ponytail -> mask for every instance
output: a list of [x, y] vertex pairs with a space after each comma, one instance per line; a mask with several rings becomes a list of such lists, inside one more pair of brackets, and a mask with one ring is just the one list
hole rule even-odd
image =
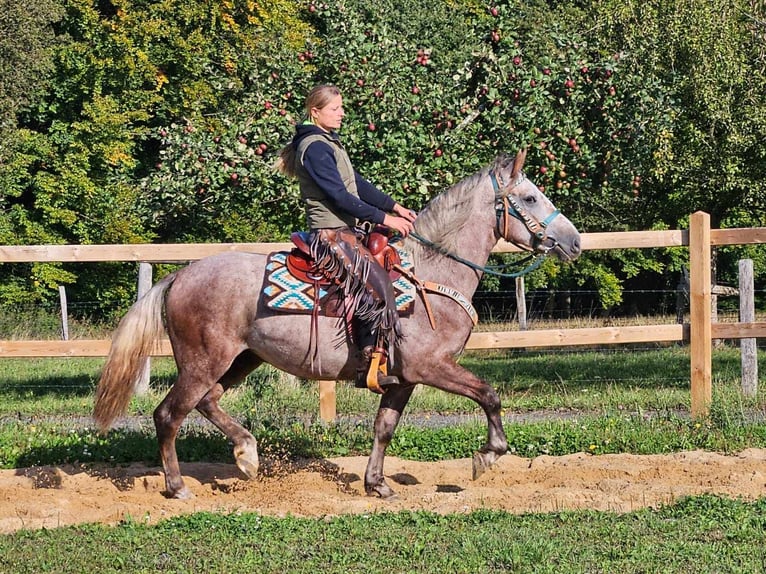
[[273, 166], [275, 170], [283, 174], [289, 178], [296, 178], [295, 163], [295, 149], [291, 142], [280, 149], [279, 156]]

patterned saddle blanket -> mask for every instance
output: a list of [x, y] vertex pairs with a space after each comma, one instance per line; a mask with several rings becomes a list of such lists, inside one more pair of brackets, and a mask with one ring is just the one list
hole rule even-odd
[[[286, 263], [288, 252], [279, 251], [269, 254], [265, 270], [265, 277], [263, 291], [266, 306], [274, 310], [289, 313], [312, 313], [315, 299], [319, 299], [320, 313], [330, 316], [337, 316], [341, 314], [336, 303], [330, 301], [338, 299], [337, 294], [333, 287], [319, 287], [319, 296], [315, 297], [315, 284], [298, 279], [290, 273]], [[412, 313], [416, 296], [416, 289], [414, 285], [401, 275], [393, 283], [397, 309], [402, 316]], [[397, 249], [403, 268], [412, 272], [413, 268], [411, 254], [401, 249]]]

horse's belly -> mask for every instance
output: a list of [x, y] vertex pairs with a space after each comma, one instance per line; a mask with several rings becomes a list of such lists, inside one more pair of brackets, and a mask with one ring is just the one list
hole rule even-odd
[[311, 335], [310, 316], [285, 314], [256, 319], [248, 341], [249, 346], [260, 358], [277, 368], [302, 378], [331, 380], [353, 378], [356, 368], [356, 351], [346, 343], [343, 331], [337, 327], [337, 319], [320, 319], [316, 340]]

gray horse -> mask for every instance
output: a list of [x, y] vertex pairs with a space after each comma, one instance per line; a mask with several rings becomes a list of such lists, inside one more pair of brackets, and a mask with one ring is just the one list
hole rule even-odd
[[[206, 257], [163, 278], [125, 314], [114, 334], [111, 349], [96, 390], [94, 418], [99, 429], [105, 433], [116, 418], [125, 412], [146, 357], [150, 355], [166, 330], [170, 339], [179, 377], [153, 413], [164, 471], [167, 497], [184, 498], [193, 496], [181, 477], [175, 446], [176, 434], [187, 415], [195, 408], [231, 440], [236, 464], [251, 479], [258, 473], [258, 453], [255, 437], [218, 405], [223, 393], [264, 362], [303, 379], [352, 380], [358, 367], [357, 350], [344, 342], [344, 328], [337, 318], [321, 317], [313, 334], [310, 315], [288, 314], [267, 308], [262, 295], [267, 255], [233, 252]], [[411, 254], [416, 277], [440, 291], [417, 302], [413, 313], [401, 319], [404, 339], [395, 349], [391, 371], [402, 383], [383, 394], [374, 425], [374, 443], [365, 474], [365, 492], [387, 498], [395, 495], [383, 475], [385, 451], [416, 384], [423, 384], [473, 399], [483, 408], [488, 420], [488, 442], [474, 455], [473, 476], [478, 477], [508, 450], [500, 415], [501, 404], [496, 390], [454, 361], [464, 348], [474, 326], [470, 301], [479, 283], [491, 251], [501, 237], [538, 254], [554, 254], [564, 261], [574, 260], [580, 254], [580, 236], [576, 229], [522, 172], [525, 152], [514, 157], [501, 154], [492, 164], [441, 193], [427, 204], [415, 222], [415, 232], [400, 243], [403, 250]], [[306, 351], [316, 343], [317, 361]]]

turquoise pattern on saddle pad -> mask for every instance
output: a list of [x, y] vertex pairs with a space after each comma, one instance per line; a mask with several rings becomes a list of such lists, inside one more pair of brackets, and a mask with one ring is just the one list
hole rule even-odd
[[[286, 264], [287, 252], [274, 252], [269, 255], [265, 269], [266, 273], [263, 290], [267, 306], [275, 310], [290, 312], [309, 312], [313, 310], [314, 302], [314, 285], [296, 278], [289, 271]], [[416, 296], [416, 287], [401, 275], [393, 284], [396, 297], [397, 309], [401, 312], [408, 311], [414, 303]], [[413, 267], [411, 253], [397, 248], [403, 268], [409, 270]], [[319, 288], [319, 301], [327, 295], [327, 290]]]
[[[263, 290], [267, 298], [269, 307], [273, 309], [303, 311], [313, 309], [314, 291], [314, 286], [294, 277], [289, 271], [286, 264], [287, 252], [276, 252], [269, 255], [266, 267], [267, 282]], [[319, 296], [320, 300], [328, 293], [320, 288]]]

